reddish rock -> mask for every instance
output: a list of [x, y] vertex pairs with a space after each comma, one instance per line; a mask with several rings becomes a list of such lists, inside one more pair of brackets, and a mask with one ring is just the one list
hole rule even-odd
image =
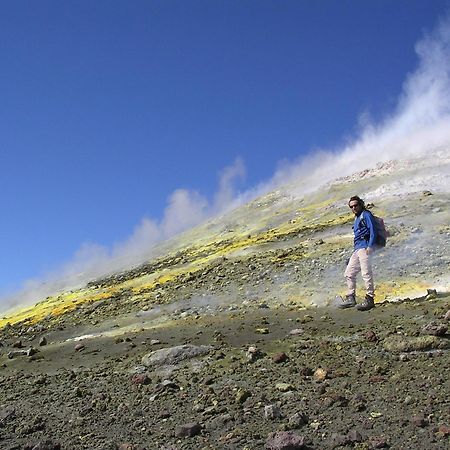
[[188, 423], [186, 424], [180, 425], [175, 428], [175, 436], [178, 437], [192, 437], [201, 433], [201, 425], [198, 423]]
[[288, 360], [288, 355], [287, 357], [286, 353], [282, 352], [282, 353], [275, 354], [272, 358], [273, 362], [278, 363], [282, 363]]
[[450, 436], [450, 427], [446, 425], [442, 425], [438, 427], [438, 432], [444, 435], [445, 436]]
[[300, 436], [290, 431], [280, 432], [270, 433], [266, 441], [266, 448], [269, 450], [300, 450], [305, 448], [305, 441], [303, 436]]
[[372, 342], [377, 342], [378, 340], [378, 338], [374, 331], [370, 330], [366, 332], [364, 336], [367, 341]]
[[381, 375], [375, 375], [370, 377], [369, 378], [369, 382], [372, 383], [376, 383], [383, 382], [385, 381], [385, 377]]
[[79, 343], [75, 345], [74, 350], [78, 352], [82, 351], [86, 348], [85, 347], [83, 344]]
[[150, 384], [151, 380], [149, 376], [146, 374], [136, 374], [132, 376], [131, 381], [133, 384], [138, 385], [145, 385]]
[[437, 336], [443, 336], [447, 333], [448, 327], [447, 325], [438, 323], [436, 322], [430, 322], [422, 328], [422, 334]]

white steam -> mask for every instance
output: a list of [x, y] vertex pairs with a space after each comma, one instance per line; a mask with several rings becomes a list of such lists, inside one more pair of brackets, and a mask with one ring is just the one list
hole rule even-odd
[[365, 114], [359, 122], [360, 130], [355, 138], [342, 147], [330, 150], [316, 150], [298, 161], [285, 163], [277, 169], [272, 179], [238, 196], [235, 187], [236, 182], [245, 176], [244, 164], [240, 159], [224, 170], [220, 178], [218, 191], [211, 202], [200, 193], [184, 189], [178, 189], [170, 196], [161, 221], [143, 218], [126, 241], [116, 245], [110, 250], [95, 244], [84, 244], [72, 260], [61, 269], [42, 280], [30, 280], [25, 283], [20, 293], [6, 300], [8, 304], [36, 301], [61, 289], [68, 289], [81, 285], [90, 279], [140, 263], [152, 256], [152, 248], [156, 243], [169, 238], [215, 215], [222, 213], [257, 196], [290, 182], [290, 193], [300, 195], [317, 189], [320, 185], [388, 160], [419, 157], [436, 148], [450, 148], [450, 17], [441, 22], [433, 33], [427, 36], [415, 46], [419, 62], [416, 70], [407, 76], [396, 109], [379, 123], [372, 123]]

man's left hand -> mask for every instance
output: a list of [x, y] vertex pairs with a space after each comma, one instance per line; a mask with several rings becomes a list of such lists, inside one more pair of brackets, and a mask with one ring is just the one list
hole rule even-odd
[[374, 251], [372, 247], [367, 247], [366, 249], [366, 253], [367, 255], [371, 255], [373, 252]]

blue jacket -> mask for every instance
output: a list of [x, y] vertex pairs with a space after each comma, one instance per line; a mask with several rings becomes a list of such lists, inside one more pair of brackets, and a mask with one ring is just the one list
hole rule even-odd
[[372, 214], [368, 210], [363, 210], [361, 214], [355, 218], [353, 227], [354, 235], [354, 250], [356, 250], [375, 246], [376, 231], [374, 222]]

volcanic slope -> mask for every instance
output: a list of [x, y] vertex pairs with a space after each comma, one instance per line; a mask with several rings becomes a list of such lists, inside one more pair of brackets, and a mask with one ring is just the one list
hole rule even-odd
[[[2, 448], [133, 449], [234, 449], [283, 448], [279, 442], [290, 439], [295, 448], [447, 448], [450, 424], [448, 395], [449, 341], [447, 331], [450, 303], [450, 158], [448, 150], [439, 150], [423, 159], [387, 162], [300, 195], [303, 187], [292, 183], [165, 242], [156, 249], [157, 256], [145, 264], [92, 281], [80, 289], [65, 292], [4, 314], [0, 322], [1, 359], [0, 440]], [[376, 253], [374, 268], [377, 288], [376, 309], [366, 312], [336, 310], [335, 297], [345, 292], [343, 272], [352, 247], [352, 215], [347, 206], [348, 197], [359, 194], [375, 214], [384, 218], [391, 235], [386, 248]]]

